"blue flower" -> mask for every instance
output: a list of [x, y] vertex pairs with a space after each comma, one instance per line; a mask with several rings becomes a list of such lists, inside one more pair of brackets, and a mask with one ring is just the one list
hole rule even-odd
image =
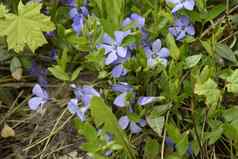
[[127, 128], [129, 125], [129, 128], [132, 134], [136, 134], [141, 132], [142, 130], [142, 126], [143, 128], [146, 124], [146, 121], [143, 119], [141, 119], [137, 122], [133, 122], [135, 121], [130, 120], [128, 116], [122, 116], [121, 118], [120, 116], [119, 122], [118, 120], [119, 125], [123, 130]]
[[88, 16], [88, 12], [87, 8], [83, 6], [84, 7], [80, 7], [79, 11], [76, 7], [71, 8], [69, 14], [73, 22], [72, 25], [73, 30], [79, 35], [83, 27], [84, 23], [84, 17], [87, 16]]
[[[85, 119], [85, 114], [89, 108], [89, 105], [92, 97], [95, 96], [100, 96], [100, 95], [94, 88], [90, 86], [76, 87], [76, 85], [71, 85], [71, 86], [74, 90], [75, 98], [71, 99], [68, 103], [68, 107], [69, 111], [73, 114], [76, 114], [83, 122]], [[78, 106], [78, 102], [82, 100], [83, 106], [79, 108]]]
[[29, 72], [30, 76], [32, 76], [36, 78], [37, 78], [38, 83], [43, 87], [46, 87], [48, 83], [46, 79], [47, 79], [47, 69], [43, 69], [39, 66], [37, 65], [35, 61], [33, 61], [30, 70], [29, 68]]
[[98, 45], [98, 48], [104, 48], [105, 50], [106, 59], [105, 60], [105, 64], [108, 65], [118, 62], [120, 60], [127, 58], [128, 52], [128, 48], [126, 47], [121, 46], [124, 39], [125, 38], [130, 34], [130, 31], [125, 32], [121, 31], [115, 31], [114, 36], [115, 36], [115, 40], [111, 38], [108, 34], [104, 34], [103, 37], [103, 44]]
[[172, 9], [172, 13], [175, 13], [179, 10], [184, 8], [188, 10], [193, 10], [195, 5], [195, 1], [193, 0], [165, 0], [168, 2], [166, 3], [171, 3], [175, 5], [176, 6]]
[[147, 96], [143, 96], [139, 97], [139, 98], [137, 102], [139, 105], [143, 106], [149, 104], [150, 104], [157, 101], [158, 98], [157, 97]]
[[134, 26], [136, 28], [142, 29], [140, 28], [144, 27], [145, 23], [145, 18], [141, 16], [136, 13], [133, 13], [129, 16], [131, 17], [127, 17], [123, 22], [122, 25], [125, 27], [129, 25], [130, 24], [135, 23]]
[[162, 64], [167, 65], [169, 54], [169, 50], [166, 48], [162, 48], [161, 45], [162, 47], [161, 41], [162, 40], [158, 39], [152, 43], [152, 46], [147, 46], [144, 48], [147, 58], [147, 63], [151, 68], [152, 66], [152, 68], [156, 66], [156, 65], [159, 60]]
[[130, 102], [131, 101], [128, 101], [127, 97], [129, 92], [133, 92], [133, 87], [127, 83], [121, 82], [121, 83], [113, 85], [112, 88], [113, 91], [116, 92], [120, 93], [114, 100], [113, 104], [117, 106], [118, 107], [123, 107], [127, 106]]
[[175, 38], [176, 36], [176, 40], [180, 41], [184, 39], [183, 38], [187, 35], [194, 36], [195, 34], [195, 30], [194, 26], [190, 23], [189, 18], [186, 16], [181, 16], [181, 17], [177, 19], [174, 26], [170, 27], [169, 26], [169, 31]]
[[52, 48], [50, 52], [50, 57], [52, 62], [55, 62], [57, 59], [58, 58], [57, 51], [55, 48]]
[[32, 110], [36, 110], [40, 107], [43, 107], [45, 103], [49, 100], [48, 93], [38, 84], [37, 84], [33, 87], [32, 92], [32, 94], [35, 96], [31, 98], [28, 102], [29, 108]]
[[76, 5], [75, 0], [61, 0], [61, 2], [69, 6], [70, 7], [76, 7]]

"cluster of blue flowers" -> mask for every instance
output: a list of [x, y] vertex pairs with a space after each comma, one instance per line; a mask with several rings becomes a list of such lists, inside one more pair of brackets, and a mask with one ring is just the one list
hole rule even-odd
[[[102, 38], [102, 42], [98, 44], [96, 49], [105, 49], [105, 65], [112, 66], [112, 77], [117, 79], [118, 83], [112, 85], [112, 90], [117, 95], [113, 102], [114, 105], [119, 109], [128, 109], [128, 113], [134, 113], [134, 106], [144, 106], [152, 103], [158, 101], [158, 97], [152, 96], [138, 96], [132, 85], [124, 81], [120, 81], [120, 77], [126, 76], [128, 74], [128, 70], [124, 67], [124, 63], [134, 56], [134, 51], [136, 48], [135, 44], [124, 45], [123, 41], [129, 36], [133, 36], [133, 28], [141, 33], [141, 44], [144, 49], [145, 55], [147, 59], [147, 65], [149, 69], [154, 69], [159, 63], [167, 66], [169, 62], [169, 49], [163, 46], [163, 43], [159, 38], [150, 43], [147, 38], [147, 33], [144, 28], [145, 24], [145, 18], [135, 13], [133, 13], [122, 22], [121, 26], [125, 28], [130, 25], [134, 26], [130, 29], [126, 31], [118, 30], [114, 32], [114, 38], [105, 33]], [[190, 22], [188, 17], [184, 16], [180, 16], [176, 13], [182, 9], [193, 10], [195, 6], [195, 0], [167, 0], [168, 4], [173, 6], [172, 12], [174, 15], [175, 23], [168, 28], [168, 31], [174, 36], [177, 41], [182, 41], [187, 36], [195, 36], [195, 28]], [[100, 94], [97, 90], [90, 86], [84, 86], [80, 87], [75, 85], [71, 85], [75, 97], [68, 102], [68, 109], [71, 113], [76, 115], [82, 121], [86, 121], [86, 114], [89, 109], [90, 99], [94, 96], [100, 96]], [[36, 73], [39, 83], [35, 85], [32, 91], [34, 96], [29, 100], [29, 106], [31, 110], [36, 110], [44, 106], [50, 99], [47, 92], [44, 88], [46, 84], [43, 80], [46, 75], [45, 73], [40, 71], [35, 65], [32, 66], [33, 72], [39, 72], [41, 73]], [[89, 15], [89, 13], [85, 3], [82, 7], [78, 8], [74, 0], [68, 0], [63, 2], [70, 7], [69, 15], [72, 20], [72, 28], [78, 36], [80, 34], [84, 25], [85, 18]], [[136, 121], [133, 120], [126, 114], [120, 117], [118, 121], [119, 125], [123, 129], [129, 128], [131, 133], [136, 134], [141, 132], [146, 125], [146, 121], [142, 118]], [[52, 49], [52, 59], [56, 60], [57, 56], [55, 49]], [[51, 32], [48, 36], [53, 36]]]

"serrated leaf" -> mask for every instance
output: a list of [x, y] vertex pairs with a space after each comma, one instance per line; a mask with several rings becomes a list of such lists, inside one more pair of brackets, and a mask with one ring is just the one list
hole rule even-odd
[[202, 55], [200, 53], [199, 55], [195, 55], [187, 57], [185, 60], [185, 69], [191, 68], [197, 65], [201, 59]]
[[219, 99], [220, 99], [221, 93], [219, 89], [217, 88], [217, 84], [212, 79], [208, 79], [206, 82], [202, 83], [197, 83], [195, 86], [195, 93], [199, 95], [202, 95], [206, 97], [206, 104], [209, 105], [216, 105]]
[[8, 12], [7, 8], [5, 8], [7, 7], [2, 4], [0, 4], [0, 18], [3, 18]]
[[51, 31], [55, 29], [54, 24], [50, 21], [50, 17], [45, 16], [45, 15], [40, 13], [40, 12], [42, 5], [41, 3], [27, 3], [25, 6], [20, 0], [18, 7], [18, 14], [10, 14], [10, 13], [5, 15], [5, 18], [0, 19], [0, 36], [7, 36], [8, 49], [13, 49], [18, 53], [22, 51], [26, 45], [34, 52], [39, 47], [47, 43], [47, 42], [42, 32], [47, 32]]
[[123, 146], [123, 148], [127, 154], [130, 159], [135, 159], [135, 155], [134, 151], [131, 146], [127, 138], [125, 133], [119, 126], [116, 118], [112, 112], [112, 110], [105, 104], [103, 100], [99, 97], [94, 96], [91, 100], [90, 104], [91, 114], [97, 127], [103, 126], [103, 128], [105, 131], [110, 133], [115, 137], [115, 141], [119, 144]]
[[238, 69], [234, 71], [233, 72], [229, 77], [226, 78], [226, 79], [229, 83], [226, 85], [228, 92], [237, 93], [238, 93]]

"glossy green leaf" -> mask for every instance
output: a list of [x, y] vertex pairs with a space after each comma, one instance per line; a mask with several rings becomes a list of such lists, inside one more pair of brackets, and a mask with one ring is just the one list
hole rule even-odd
[[158, 144], [157, 140], [149, 138], [146, 140], [146, 141], [144, 149], [144, 154], [143, 159], [157, 159], [159, 154], [160, 149], [159, 146], [159, 142]]
[[236, 60], [235, 54], [227, 45], [221, 44], [217, 43], [219, 44], [216, 44], [216, 51], [218, 55], [225, 59], [230, 61], [234, 63], [237, 63], [237, 58]]
[[170, 56], [175, 60], [179, 60], [180, 56], [180, 51], [176, 44], [174, 37], [169, 33], [170, 34], [167, 34], [166, 38], [166, 42], [168, 47], [170, 51]]
[[200, 53], [199, 55], [195, 55], [187, 57], [185, 60], [185, 69], [191, 68], [197, 65], [199, 62], [201, 60], [202, 56]]

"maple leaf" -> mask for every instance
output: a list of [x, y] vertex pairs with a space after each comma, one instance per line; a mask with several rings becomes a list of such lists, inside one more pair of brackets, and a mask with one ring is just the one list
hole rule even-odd
[[13, 49], [18, 53], [22, 51], [26, 45], [34, 52], [39, 47], [47, 43], [47, 42], [44, 36], [43, 32], [46, 32], [53, 31], [55, 28], [54, 24], [50, 21], [50, 17], [47, 16], [40, 13], [40, 10], [43, 4], [31, 2], [33, 3], [27, 3], [25, 6], [20, 0], [18, 7], [18, 14], [15, 14], [7, 13], [4, 18], [0, 19], [0, 36], [7, 36], [8, 49]]

